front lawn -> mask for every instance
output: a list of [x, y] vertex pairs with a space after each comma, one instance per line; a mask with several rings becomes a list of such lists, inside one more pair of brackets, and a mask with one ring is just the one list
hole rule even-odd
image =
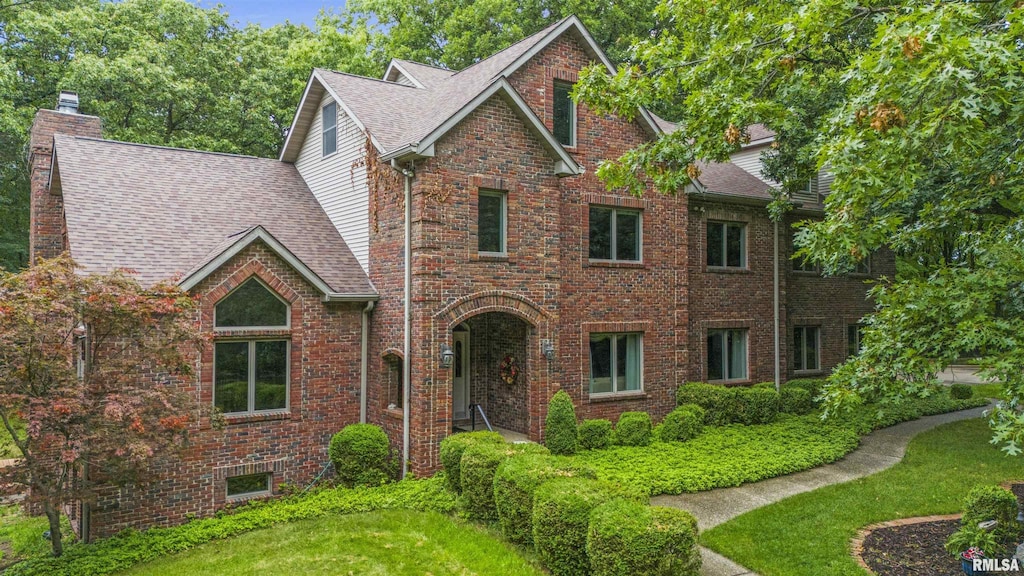
[[543, 572], [516, 552], [515, 548], [476, 526], [433, 512], [393, 510], [342, 516], [334, 516], [285, 524], [245, 534], [236, 538], [211, 542], [192, 550], [139, 566], [125, 573], [133, 575], [196, 574], [216, 574], [222, 576], [261, 574], [346, 574], [416, 576], [431, 574], [435, 576], [476, 574], [541, 576]]
[[920, 435], [911, 442], [903, 460], [892, 468], [869, 477], [795, 496], [742, 515], [703, 534], [701, 540], [708, 547], [765, 576], [864, 576], [865, 572], [850, 556], [849, 546], [858, 529], [870, 524], [900, 518], [959, 512], [964, 497], [971, 488], [979, 484], [995, 484], [1024, 476], [1024, 461], [1019, 457], [1009, 457], [989, 443], [991, 430], [982, 418], [945, 425]]

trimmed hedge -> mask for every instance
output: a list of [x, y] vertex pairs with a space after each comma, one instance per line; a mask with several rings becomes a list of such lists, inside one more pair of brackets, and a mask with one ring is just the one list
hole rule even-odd
[[380, 427], [370, 424], [353, 424], [347, 426], [333, 436], [329, 445], [329, 455], [339, 479], [346, 487], [379, 485], [394, 479], [396, 468], [391, 456], [390, 444], [387, 435]]
[[737, 411], [733, 421], [749, 425], [754, 424], [766, 424], [772, 422], [779, 413], [780, 401], [780, 394], [773, 389], [763, 388], [738, 388], [736, 392], [737, 398]]
[[591, 514], [587, 536], [586, 548], [594, 576], [699, 576], [702, 559], [697, 546], [697, 522], [693, 515], [685, 511], [671, 508], [647, 506], [621, 499], [614, 499], [595, 508]]
[[798, 388], [784, 387], [780, 394], [780, 411], [784, 413], [799, 415], [803, 415], [808, 414], [814, 410], [815, 406], [811, 396], [810, 392], [802, 388]]
[[618, 444], [625, 446], [647, 446], [653, 441], [652, 428], [650, 416], [645, 412], [623, 412], [620, 416], [615, 428], [616, 437]]
[[997, 523], [993, 531], [997, 541], [1004, 546], [1015, 541], [1021, 534], [1021, 528], [1016, 519], [1018, 512], [1018, 502], [1016, 496], [1009, 490], [996, 486], [981, 485], [974, 488], [970, 491], [964, 501], [964, 511], [961, 520], [961, 526], [977, 526], [978, 523], [994, 519]]
[[488, 431], [481, 431], [477, 432], [459, 433], [447, 437], [440, 443], [440, 459], [442, 466], [446, 472], [446, 478], [449, 489], [457, 494], [461, 492], [461, 471], [460, 464], [464, 452], [469, 446], [479, 444], [505, 444], [504, 440], [499, 433]]
[[514, 444], [502, 444], [480, 443], [471, 445], [464, 451], [460, 465], [462, 496], [459, 501], [461, 507], [470, 518], [486, 521], [493, 521], [498, 519], [494, 495], [494, 476], [500, 464], [507, 459], [519, 454], [548, 454], [548, 450], [542, 446], [530, 443]]
[[667, 415], [659, 429], [660, 440], [664, 442], [684, 442], [698, 436], [703, 429], [705, 410], [696, 404], [685, 404], [680, 406]]
[[559, 390], [553, 396], [549, 402], [547, 415], [545, 421], [545, 445], [553, 454], [562, 455], [570, 455], [575, 454], [578, 448], [577, 427], [576, 415], [572, 401], [568, 394], [563, 390]]
[[819, 398], [828, 380], [824, 378], [800, 378], [788, 380], [783, 384], [783, 388], [799, 388], [807, 390], [816, 406], [819, 404]]
[[586, 551], [587, 534], [591, 510], [604, 502], [617, 497], [625, 497], [634, 501], [646, 502], [646, 497], [609, 483], [583, 478], [559, 478], [544, 483], [535, 490], [532, 521], [535, 548], [543, 564], [555, 576], [583, 576], [590, 573], [590, 564]]
[[698, 382], [685, 383], [677, 389], [676, 400], [677, 405], [695, 404], [705, 409], [705, 425], [724, 425], [733, 421], [733, 415], [736, 411], [736, 389], [722, 386]]
[[502, 533], [511, 542], [533, 547], [533, 528], [532, 519], [535, 491], [543, 483], [554, 478], [569, 477], [596, 478], [596, 473], [590, 468], [570, 463], [551, 456], [529, 454], [510, 458], [502, 462], [495, 473], [493, 482], [494, 498]]
[[974, 397], [974, 389], [970, 385], [958, 383], [950, 385], [949, 392], [950, 397], [954, 399], [968, 399]]
[[590, 450], [606, 448], [611, 445], [612, 439], [612, 424], [609, 420], [603, 419], [593, 419], [589, 420], [584, 420], [577, 428], [578, 440], [580, 448]]

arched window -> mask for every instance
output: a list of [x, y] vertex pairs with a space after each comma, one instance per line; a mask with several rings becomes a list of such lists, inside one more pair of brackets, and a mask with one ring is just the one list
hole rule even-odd
[[[216, 304], [214, 323], [218, 338], [214, 345], [214, 404], [223, 414], [246, 414], [286, 410], [288, 406], [290, 333], [288, 333], [290, 312], [288, 304], [257, 279], [252, 277]], [[259, 337], [245, 338], [245, 331], [257, 330], [261, 332]]]

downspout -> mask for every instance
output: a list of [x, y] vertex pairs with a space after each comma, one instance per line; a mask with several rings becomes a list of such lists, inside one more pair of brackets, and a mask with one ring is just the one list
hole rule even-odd
[[371, 300], [367, 302], [362, 314], [361, 339], [361, 366], [360, 389], [360, 423], [366, 423], [367, 419], [367, 391], [368, 369], [368, 349], [369, 327], [369, 314], [374, 308], [375, 302]]
[[780, 293], [779, 254], [779, 224], [777, 220], [774, 223], [773, 289], [774, 335], [774, 356], [775, 378], [775, 386], [777, 391], [781, 391], [781, 368], [780, 345]]
[[411, 232], [412, 206], [412, 180], [414, 176], [412, 169], [402, 169], [393, 159], [392, 166], [397, 169], [405, 176], [404, 185], [404, 202], [405, 206], [404, 229], [404, 312], [403, 359], [403, 441], [402, 464], [402, 478], [407, 477], [410, 448], [410, 402], [412, 377], [411, 372], [411, 313], [412, 265]]

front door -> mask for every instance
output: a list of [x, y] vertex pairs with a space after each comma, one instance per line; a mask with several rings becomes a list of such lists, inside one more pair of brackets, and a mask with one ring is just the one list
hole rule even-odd
[[469, 332], [464, 330], [455, 330], [453, 334], [453, 349], [454, 353], [453, 372], [453, 403], [454, 419], [459, 420], [469, 418], [470, 389], [469, 364]]

